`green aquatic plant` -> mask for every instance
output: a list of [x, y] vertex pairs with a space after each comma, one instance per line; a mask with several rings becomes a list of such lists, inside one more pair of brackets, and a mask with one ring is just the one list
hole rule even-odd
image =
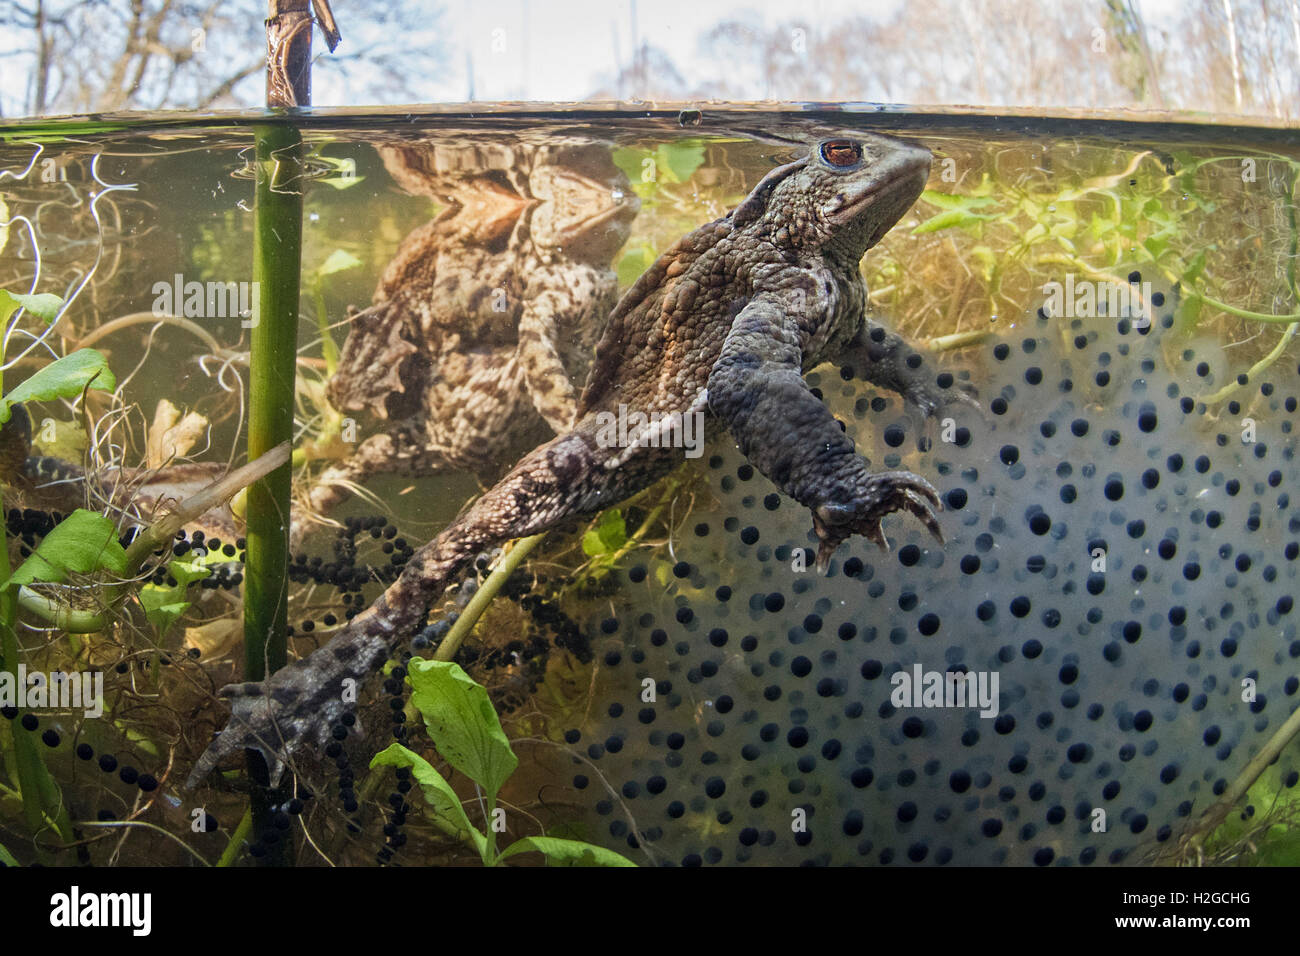
[[167, 563], [168, 583], [150, 583], [141, 588], [138, 598], [149, 622], [154, 628], [160, 641], [165, 637], [169, 629], [192, 605], [187, 596], [190, 586], [209, 578], [212, 572], [208, 565], [229, 560], [219, 552], [208, 552], [197, 560], [188, 557], [173, 560]]
[[[1131, 270], [1168, 281], [1180, 296], [1175, 318], [1181, 331], [1197, 329], [1206, 310], [1251, 324], [1286, 326], [1278, 340], [1249, 370], [1251, 380], [1279, 359], [1300, 329], [1300, 293], [1294, 272], [1298, 237], [1295, 206], [1300, 161], [1278, 154], [1200, 156], [1186, 149], [1163, 153], [1148, 150], [1133, 153], [1120, 171], [1091, 177], [1038, 179], [1035, 168], [1017, 177], [983, 174], [978, 182], [955, 192], [927, 189], [920, 200], [936, 211], [913, 229], [913, 235], [960, 235], [961, 254], [984, 288], [990, 316], [1008, 308], [1014, 316], [1024, 307], [1024, 293], [1036, 287], [1044, 274], [1076, 273], [1094, 282], [1127, 288]], [[1247, 243], [1219, 233], [1224, 223], [1222, 188], [1209, 189], [1206, 180], [1210, 175], [1239, 178], [1242, 192], [1227, 223], [1236, 223], [1243, 204], [1256, 204], [1279, 193], [1284, 214], [1278, 218], [1278, 241], [1288, 244], [1285, 290], [1274, 295], [1274, 313], [1244, 307], [1229, 300], [1261, 294], [1259, 272], [1249, 266]], [[1237, 381], [1199, 399], [1212, 405], [1228, 398], [1241, 387]], [[970, 343], [966, 339], [940, 335], [931, 344], [942, 349]], [[1277, 303], [1290, 299], [1290, 309]]]
[[[181, 526], [230, 496], [233, 492], [273, 467], [287, 463], [289, 455], [287, 443], [251, 466], [244, 466], [190, 499], [136, 534], [129, 547], [120, 543], [118, 526], [109, 516], [85, 509], [75, 509], [49, 532], [16, 570], [10, 565], [8, 535], [0, 552], [0, 665], [16, 679], [20, 656], [16, 627], [18, 610], [23, 610], [72, 635], [102, 631], [111, 626], [113, 609], [136, 592], [147, 615], [164, 632], [168, 614], [179, 614], [176, 601], [156, 601], [148, 587], [137, 592], [139, 570], [155, 551], [168, 543]], [[24, 402], [76, 399], [88, 389], [114, 390], [117, 383], [103, 355], [94, 349], [81, 349], [46, 364], [0, 398], [0, 421], [9, 433], [5, 437], [21, 454], [30, 437], [30, 423]], [[52, 829], [65, 845], [75, 840], [74, 828], [56, 782], [48, 772], [35, 735], [15, 722], [6, 722], [11, 744], [3, 749], [9, 778], [18, 782], [23, 813], [40, 861], [50, 858], [39, 834]], [[7, 326], [20, 308], [51, 325], [67, 307], [63, 300], [53, 295], [23, 295], [0, 290], [0, 326]], [[92, 586], [81, 591], [95, 595], [93, 607], [76, 607], [39, 586], [64, 583], [73, 575], [90, 578]], [[186, 583], [207, 571], [199, 568], [190, 576], [173, 561], [172, 574]]]
[[[679, 473], [671, 475], [627, 502], [622, 508], [610, 509], [596, 517], [581, 538], [581, 549], [588, 559], [576, 572], [567, 589], [579, 589], [601, 580], [635, 549], [662, 544], [663, 540], [652, 540], [652, 534], [668, 524], [667, 532], [671, 536], [671, 525], [665, 521], [665, 512], [670, 512], [690, 479]], [[647, 504], [651, 496], [656, 500], [633, 530], [626, 523], [634, 505]], [[681, 510], [682, 515], [688, 515], [694, 507], [693, 493]]]
[[614, 567], [628, 541], [628, 533], [624, 516], [620, 508], [611, 508], [602, 514], [583, 535], [581, 545], [583, 552], [590, 560], [587, 570], [588, 577], [601, 578]]
[[493, 572], [476, 593], [439, 645], [434, 659], [441, 661], [451, 661], [478, 621], [510, 577], [528, 554], [544, 540], [547, 533], [543, 532], [516, 541], [498, 563]]
[[372, 758], [370, 768], [389, 766], [409, 769], [424, 796], [432, 823], [442, 832], [472, 847], [486, 866], [497, 866], [520, 854], [541, 853], [552, 866], [634, 866], [632, 862], [615, 852], [581, 841], [545, 836], [523, 837], [498, 851], [497, 834], [504, 831], [505, 811], [497, 806], [499, 792], [519, 764], [485, 689], [470, 678], [459, 665], [445, 661], [411, 661], [407, 678], [413, 687], [412, 702], [424, 719], [426, 728], [440, 755], [457, 771], [473, 781], [482, 798], [483, 829], [473, 826], [460, 798], [445, 777], [422, 756], [396, 742]]
[[[297, 332], [299, 310], [303, 198], [299, 177], [303, 159], [301, 134], [288, 124], [260, 126], [254, 131], [257, 169], [252, 280], [259, 296], [257, 318], [251, 330], [250, 357], [248, 454], [251, 461], [293, 438]], [[246, 680], [261, 680], [287, 664], [289, 525], [292, 473], [287, 464], [249, 487], [246, 502], [246, 568], [244, 606]], [[253, 824], [260, 833], [270, 826], [272, 797], [260, 786], [251, 793]], [[288, 863], [288, 840], [273, 846], [267, 862], [282, 865]], [[258, 778], [264, 774], [261, 756], [250, 753], [250, 768]]]
[[[29, 401], [49, 401], [62, 398], [76, 398], [86, 387], [112, 391], [117, 385], [103, 354], [93, 349], [83, 349], [58, 359], [43, 367], [0, 399], [0, 425], [9, 420], [12, 406]], [[63, 306], [63, 300], [51, 294], [22, 295], [0, 290], [0, 326], [6, 326], [16, 311], [24, 309], [49, 324], [54, 322]], [[0, 362], [4, 356], [0, 350]]]
[[304, 412], [303, 417], [308, 423], [304, 437], [294, 452], [293, 464], [296, 469], [317, 457], [340, 457], [343, 444], [341, 439], [344, 415], [332, 406], [326, 396], [325, 385], [336, 373], [340, 356], [340, 350], [332, 332], [326, 300], [326, 280], [332, 275], [353, 269], [363, 264], [361, 259], [344, 249], [338, 247], [310, 273], [310, 285], [324, 369], [323, 376], [301, 375], [296, 384], [296, 391]]
[[[16, 627], [20, 588], [38, 581], [62, 581], [69, 571], [89, 572], [102, 569], [124, 573], [123, 552], [111, 522], [99, 515], [79, 510], [48, 536], [41, 546], [14, 572], [10, 564], [7, 532], [0, 553], [0, 661], [16, 683], [20, 658]], [[34, 735], [13, 725], [12, 734], [13, 776], [21, 787], [23, 814], [37, 849], [38, 860], [48, 858], [38, 838], [49, 827], [65, 845], [74, 839], [70, 817], [57, 785], [45, 764]], [[103, 355], [93, 350], [83, 350], [50, 363], [0, 399], [0, 423], [9, 422], [21, 401], [73, 398], [89, 387], [112, 388], [116, 386]], [[24, 295], [0, 290], [0, 327], [7, 328], [14, 315], [23, 308], [50, 325], [55, 321], [64, 305], [62, 298], [50, 294]], [[5, 359], [0, 347], [0, 368]]]
[[[1164, 848], [1154, 862], [1170, 865], [1212, 865], [1291, 866], [1300, 865], [1300, 799], [1286, 773], [1274, 762], [1255, 778], [1248, 788], [1234, 786], [1234, 792], [1217, 801], [1195, 826], [1174, 845]], [[1276, 751], [1270, 751], [1268, 757], [1276, 757]]]

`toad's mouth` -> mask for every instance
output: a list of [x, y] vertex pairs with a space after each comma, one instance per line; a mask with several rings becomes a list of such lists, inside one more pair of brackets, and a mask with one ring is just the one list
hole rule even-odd
[[871, 182], [857, 195], [843, 204], [827, 217], [832, 224], [841, 225], [858, 217], [868, 208], [878, 203], [889, 204], [891, 216], [887, 216], [875, 239], [889, 230], [921, 194], [928, 179], [930, 163], [927, 157], [912, 162]]

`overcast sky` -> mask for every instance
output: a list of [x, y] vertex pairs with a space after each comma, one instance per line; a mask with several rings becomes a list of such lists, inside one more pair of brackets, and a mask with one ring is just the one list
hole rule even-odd
[[[610, 90], [620, 69], [630, 64], [635, 47], [642, 42], [665, 53], [681, 72], [687, 88], [722, 71], [707, 59], [701, 40], [718, 23], [737, 19], [763, 31], [794, 21], [833, 23], [858, 16], [887, 22], [906, 0], [553, 0], [402, 0], [402, 9], [413, 14], [416, 28], [403, 31], [399, 40], [407, 47], [442, 47], [450, 56], [443, 69], [407, 78], [409, 94], [395, 99], [404, 102], [445, 102], [517, 100], [562, 101], [585, 99], [598, 90]], [[313, 102], [319, 106], [361, 106], [373, 102], [394, 102], [395, 98], [373, 99], [364, 80], [378, 71], [354, 60], [350, 79], [328, 66], [330, 56], [317, 38], [318, 65], [313, 80]], [[393, 41], [390, 28], [376, 23], [371, 0], [331, 0], [344, 39], [339, 54], [370, 48], [378, 40]], [[0, 111], [6, 116], [22, 115], [34, 59], [28, 42], [19, 42], [21, 53], [0, 59]], [[1138, 0], [1153, 47], [1160, 48], [1162, 31], [1173, 28], [1183, 7], [1214, 0]], [[246, 38], [215, 33], [209, 39], [209, 55], [231, 62], [247, 59]], [[745, 99], [762, 99], [767, 91], [752, 62], [731, 73], [732, 86], [746, 91]], [[255, 74], [236, 88], [240, 99], [251, 106], [262, 101], [263, 79]], [[1016, 0], [974, 0], [994, 13], [1004, 8], [1006, 29], [1016, 30]], [[1098, 18], [1097, 1], [1060, 0], [1063, 9], [1079, 8], [1081, 17]], [[127, 0], [111, 0], [122, 8], [100, 7], [100, 16], [124, 17]], [[936, 22], [932, 28], [944, 36], [954, 25]], [[239, 51], [221, 49], [223, 42], [240, 44]], [[418, 28], [423, 11], [429, 11], [426, 28]]]
[[[420, 0], [416, 3], [443, 10], [437, 28], [450, 47], [453, 61], [444, 75], [431, 83], [430, 101], [465, 101], [469, 96], [472, 67], [474, 100], [485, 101], [520, 99], [559, 101], [584, 98], [629, 62], [636, 43], [643, 42], [665, 51], [687, 79], [712, 73], [701, 61], [700, 37], [721, 21], [740, 18], [768, 28], [799, 18], [818, 23], [860, 16], [887, 21], [906, 0], [748, 0], [497, 0], [447, 0], [439, 5]], [[1151, 28], [1168, 21], [1186, 0], [1140, 0], [1140, 10]], [[353, 0], [335, 0], [333, 6], [346, 42], [349, 30], [365, 30], [355, 16], [364, 8]], [[315, 83], [317, 105], [348, 102], [346, 88], [321, 74]], [[1067, 7], [1078, 0], [1061, 0]]]

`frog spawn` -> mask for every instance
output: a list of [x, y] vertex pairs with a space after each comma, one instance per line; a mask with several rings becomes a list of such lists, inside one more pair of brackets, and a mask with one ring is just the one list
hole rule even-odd
[[[1290, 713], [1297, 690], [1300, 652], [1293, 609], [1300, 520], [1289, 499], [1297, 478], [1293, 434], [1300, 377], [1286, 359], [1244, 384], [1221, 347], [1176, 336], [1168, 309], [1144, 330], [1127, 320], [1030, 318], [1003, 337], [960, 355], [987, 407], [984, 416], [953, 406], [948, 434], [924, 454], [913, 453], [915, 427], [897, 399], [824, 369], [810, 377], [876, 469], [907, 467], [934, 480], [945, 501], [942, 548], [904, 517], [885, 521], [894, 549], [885, 555], [859, 539], [841, 548], [826, 578], [812, 569], [808, 513], [754, 471], [725, 439], [711, 443], [706, 474], [720, 504], [691, 514], [669, 560], [629, 567], [622, 608], [589, 624], [604, 684], [592, 719], [566, 736], [576, 755], [572, 784], [592, 805], [590, 838], [621, 850], [639, 846], [657, 863], [802, 863], [1111, 864], [1144, 859], [1206, 810]], [[923, 670], [996, 673], [1000, 691], [996, 717], [982, 718], [975, 708], [894, 707], [892, 676]], [[1197, 400], [1237, 381], [1231, 398], [1209, 405]], [[1244, 417], [1255, 421], [1254, 441], [1243, 441]], [[1281, 769], [1288, 787], [1300, 777], [1288, 764]]]

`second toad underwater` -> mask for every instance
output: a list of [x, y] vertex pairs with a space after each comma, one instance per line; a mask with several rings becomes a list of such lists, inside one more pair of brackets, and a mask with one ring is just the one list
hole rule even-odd
[[232, 718], [197, 763], [186, 784], [194, 787], [224, 758], [247, 748], [261, 751], [277, 783], [290, 753], [307, 740], [323, 744], [351, 704], [345, 702], [345, 681], [363, 682], [423, 626], [430, 607], [474, 556], [499, 544], [547, 530], [569, 519], [597, 513], [644, 489], [682, 463], [685, 449], [664, 447], [647, 434], [629, 435], [626, 447], [608, 447], [597, 421], [630, 409], [651, 422], [701, 413], [708, 428], [722, 423], [750, 462], [784, 492], [811, 510], [822, 571], [841, 542], [857, 533], [886, 547], [880, 520], [893, 511], [909, 511], [941, 542], [938, 493], [923, 477], [904, 471], [872, 473], [834, 417], [801, 376], [826, 360], [849, 367], [875, 385], [895, 391], [927, 417], [954, 401], [975, 404], [966, 386], [936, 374], [902, 338], [869, 319], [860, 260], [910, 209], [926, 185], [932, 156], [924, 147], [872, 133], [819, 141], [797, 160], [769, 171], [744, 201], [725, 216], [697, 229], [668, 249], [629, 290], [609, 317], [572, 429], [526, 454], [509, 473], [410, 559], [398, 580], [322, 647], [263, 681], [229, 685], [220, 694], [231, 701]]

